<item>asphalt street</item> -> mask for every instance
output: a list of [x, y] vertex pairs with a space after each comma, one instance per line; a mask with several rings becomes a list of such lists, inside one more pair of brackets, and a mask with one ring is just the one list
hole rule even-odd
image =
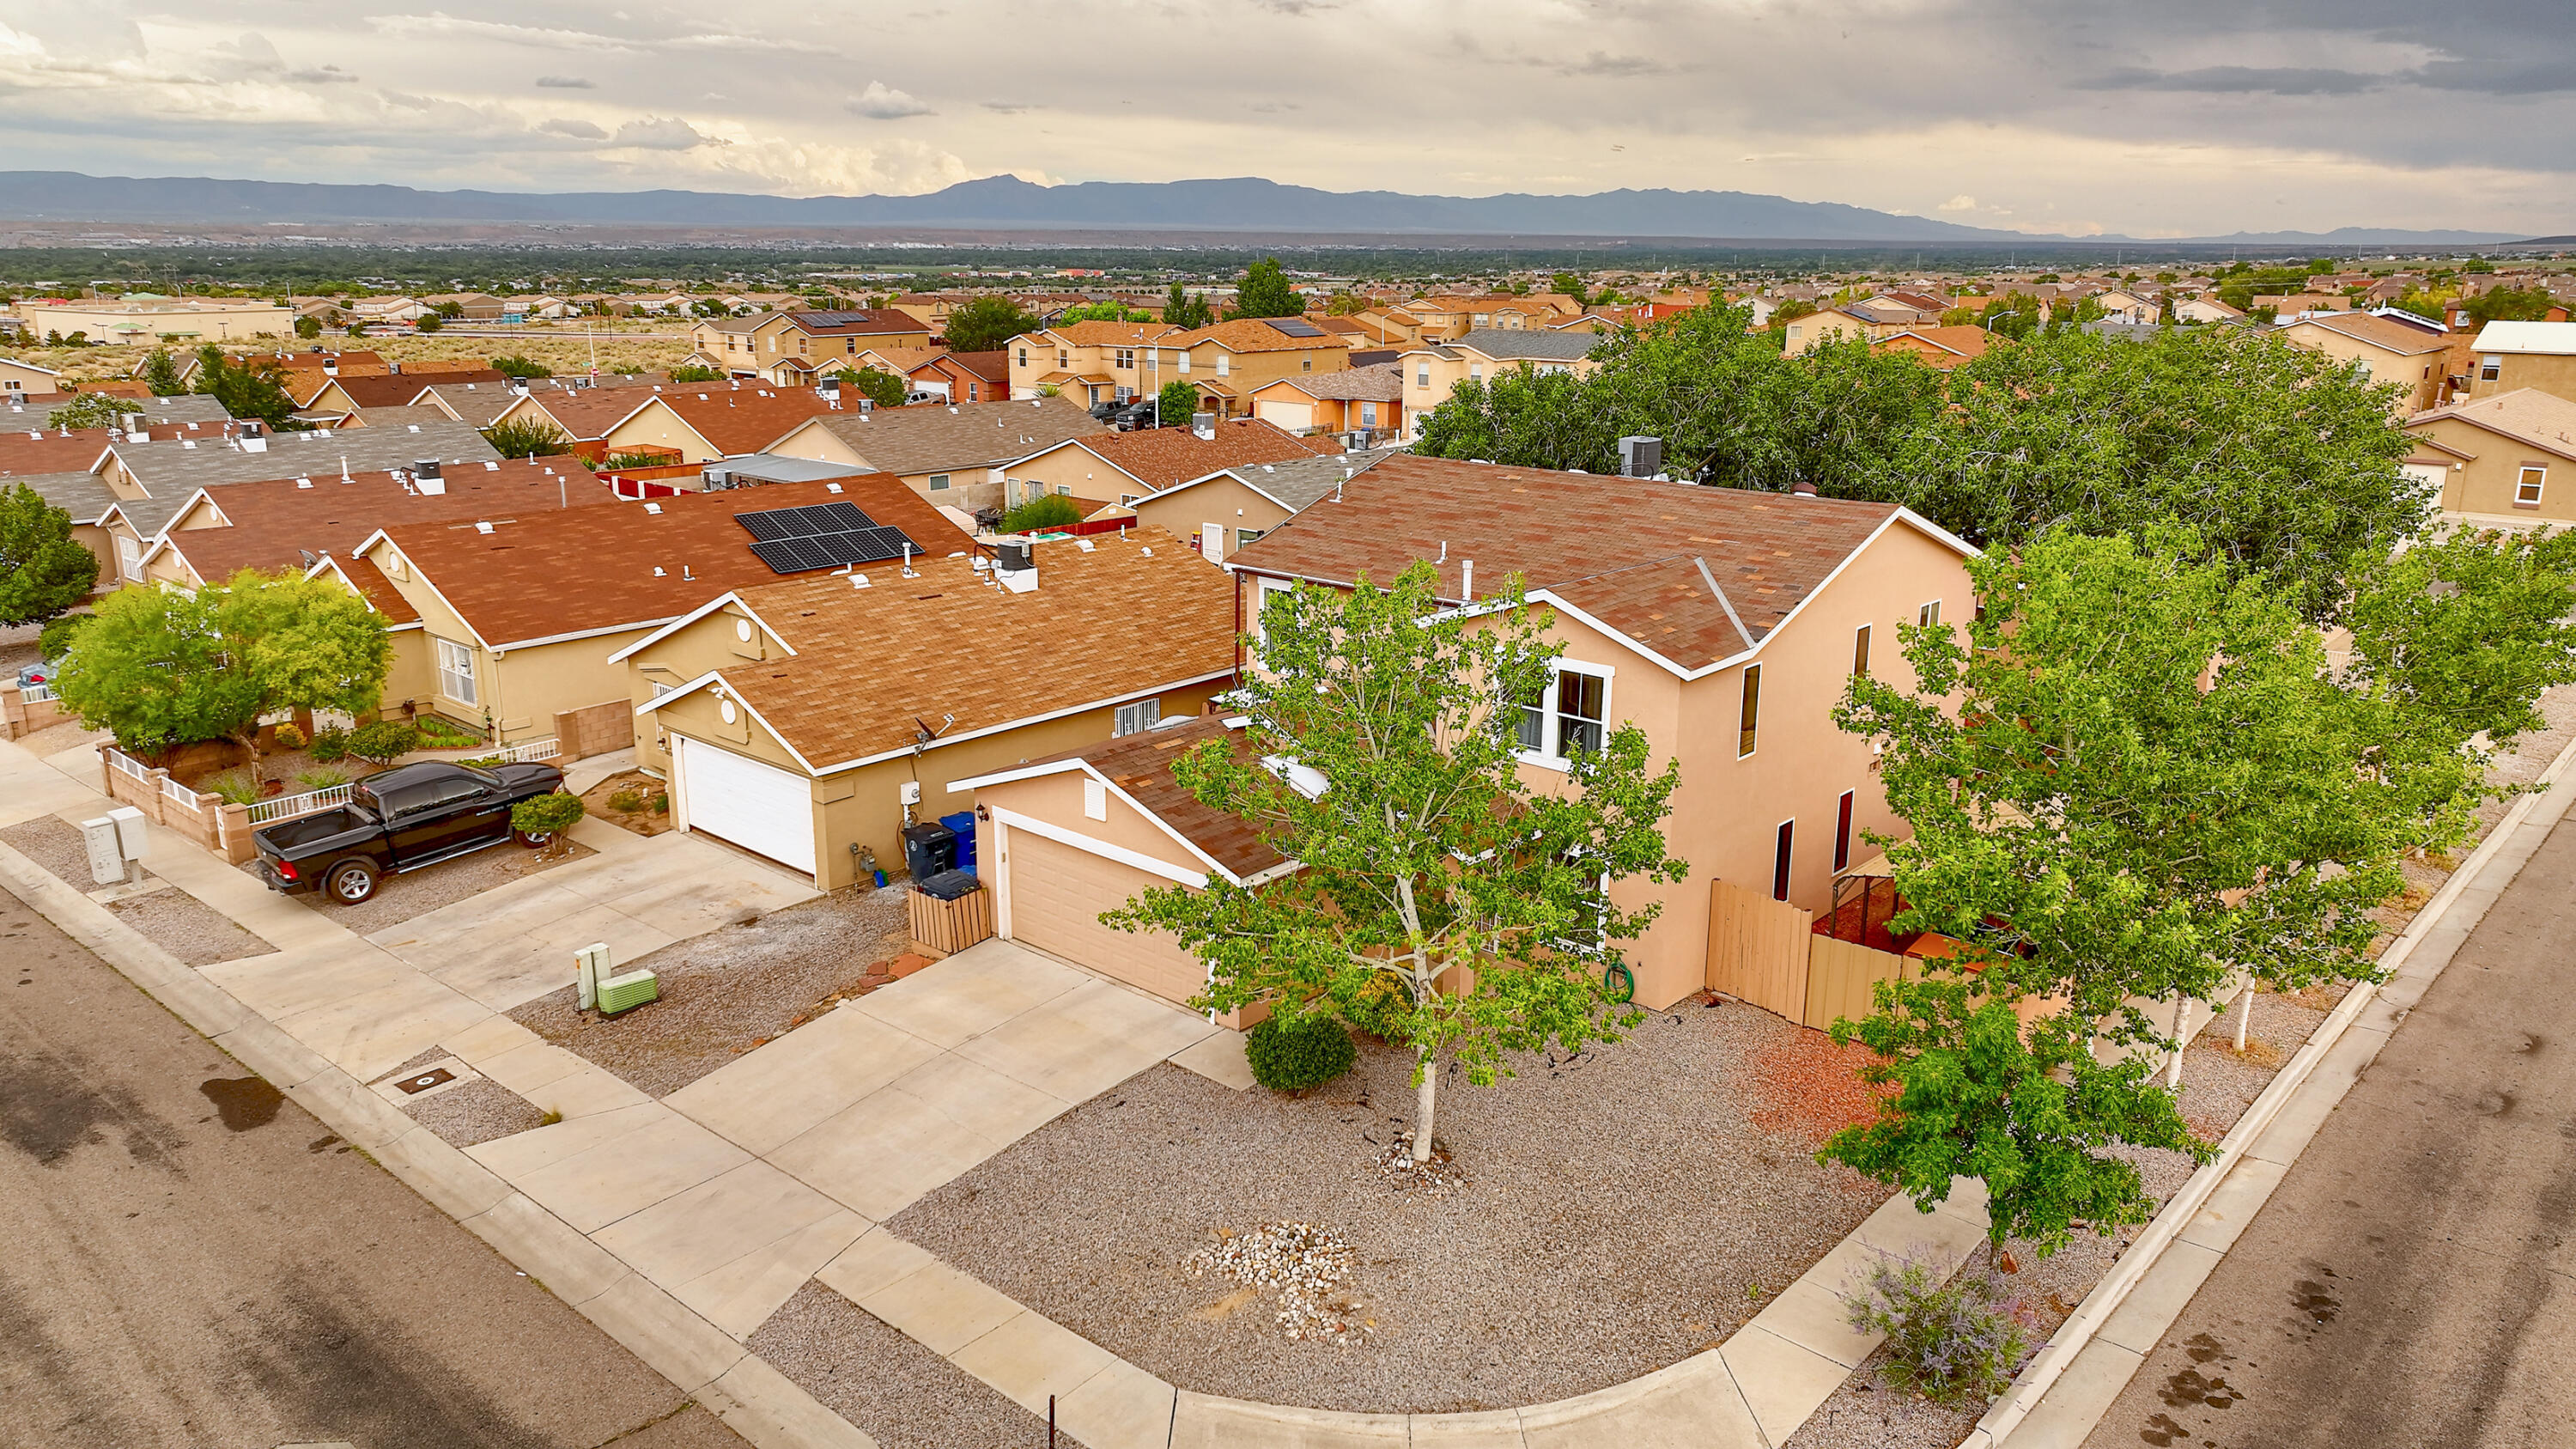
[[2459, 1449], [2576, 1445], [2576, 989], [2576, 815], [2557, 826], [2329, 1119], [2088, 1440], [2089, 1449], [2297, 1449], [2301, 1447]]
[[278, 1444], [348, 1442], [360, 1449], [593, 1449], [742, 1449], [740, 1438], [568, 1307], [158, 1005], [12, 895], [0, 892], [0, 1225], [0, 1444], [69, 1449], [274, 1449]]

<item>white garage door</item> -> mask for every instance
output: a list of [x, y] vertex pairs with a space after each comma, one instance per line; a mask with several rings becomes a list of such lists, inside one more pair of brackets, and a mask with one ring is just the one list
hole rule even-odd
[[1121, 904], [1146, 887], [1173, 884], [1167, 879], [1018, 828], [1009, 830], [1007, 882], [1011, 931], [1015, 939], [1127, 982], [1177, 1004], [1203, 988], [1206, 970], [1167, 933], [1133, 934], [1100, 924], [1098, 914]]
[[1291, 431], [1301, 431], [1314, 425], [1312, 404], [1264, 400], [1258, 404], [1257, 413], [1261, 419]]
[[674, 736], [688, 828], [713, 835], [811, 875], [814, 869], [813, 807], [809, 781], [800, 776], [702, 742]]

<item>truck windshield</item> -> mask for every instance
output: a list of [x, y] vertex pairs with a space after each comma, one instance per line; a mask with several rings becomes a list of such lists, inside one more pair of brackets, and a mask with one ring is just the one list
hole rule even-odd
[[384, 818], [384, 812], [381, 804], [374, 793], [364, 786], [358, 786], [352, 789], [351, 804], [363, 810], [369, 815], [380, 820]]

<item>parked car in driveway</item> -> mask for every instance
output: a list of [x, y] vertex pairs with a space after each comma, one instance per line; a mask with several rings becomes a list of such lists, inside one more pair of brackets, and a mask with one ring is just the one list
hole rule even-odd
[[559, 767], [537, 763], [508, 763], [486, 769], [435, 760], [402, 766], [366, 777], [354, 786], [348, 805], [258, 828], [253, 838], [262, 875], [272, 889], [291, 894], [320, 890], [336, 902], [354, 904], [371, 898], [383, 877], [421, 868], [515, 838], [531, 848], [546, 844], [550, 837], [523, 835], [512, 828], [512, 807], [521, 801], [556, 791], [564, 779]]

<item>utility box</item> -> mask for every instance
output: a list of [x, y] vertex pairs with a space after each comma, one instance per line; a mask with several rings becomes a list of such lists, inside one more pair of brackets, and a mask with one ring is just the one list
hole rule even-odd
[[1631, 435], [1618, 440], [1622, 475], [1633, 478], [1650, 478], [1661, 472], [1663, 464], [1663, 442], [1659, 437], [1648, 435]]
[[586, 946], [576, 953], [578, 992], [578, 1008], [584, 1010], [597, 1009], [601, 980], [611, 972], [611, 949], [603, 942]]
[[94, 882], [102, 887], [140, 878], [139, 863], [147, 856], [149, 847], [146, 817], [135, 807], [123, 806], [82, 824], [84, 843]]
[[599, 983], [597, 1008], [602, 1016], [612, 1016], [637, 1006], [658, 1000], [658, 978], [649, 970], [638, 970], [606, 978]]

